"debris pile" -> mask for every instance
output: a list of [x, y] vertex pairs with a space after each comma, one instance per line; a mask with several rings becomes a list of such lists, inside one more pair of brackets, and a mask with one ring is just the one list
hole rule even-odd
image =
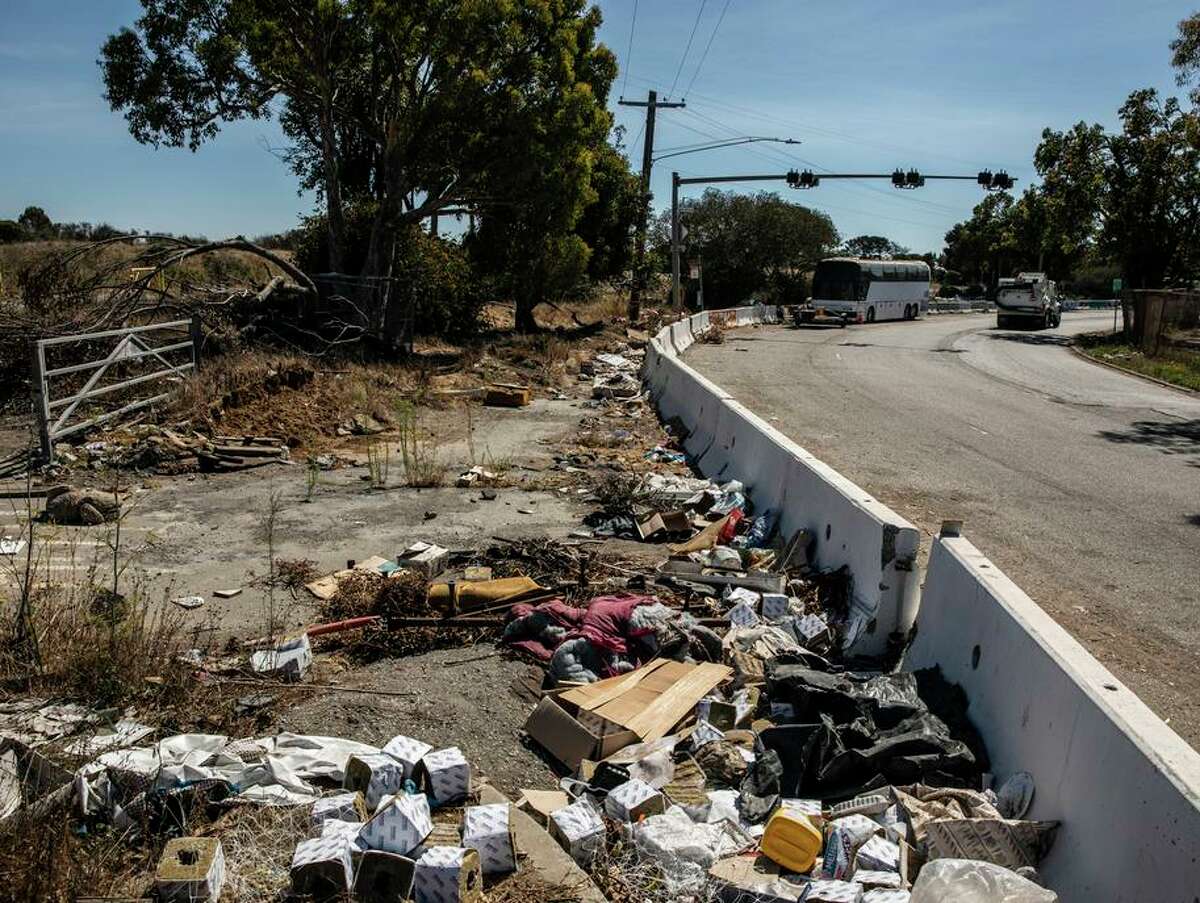
[[151, 424], [141, 424], [112, 430], [104, 434], [104, 438], [88, 441], [76, 446], [61, 442], [54, 448], [57, 465], [92, 469], [118, 468], [172, 475], [196, 472], [223, 472], [247, 469], [290, 460], [289, 448], [281, 438], [216, 434], [209, 436], [181, 429], [177, 430]]

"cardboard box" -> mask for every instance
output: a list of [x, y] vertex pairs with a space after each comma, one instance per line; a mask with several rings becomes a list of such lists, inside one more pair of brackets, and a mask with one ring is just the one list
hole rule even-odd
[[610, 790], [604, 801], [605, 814], [616, 820], [629, 823], [635, 822], [646, 816], [661, 814], [666, 810], [664, 796], [643, 780], [634, 778]]
[[550, 827], [549, 832], [580, 866], [587, 866], [602, 847], [605, 835], [605, 827], [600, 815], [587, 800], [583, 799], [553, 813], [550, 817]]
[[667, 735], [694, 710], [695, 704], [733, 673], [727, 666], [708, 663], [697, 665], [660, 659], [627, 674], [574, 688], [543, 698], [526, 723], [526, 732], [565, 765], [575, 770], [583, 759], [600, 760], [635, 742], [649, 742]]
[[451, 747], [428, 753], [422, 758], [417, 769], [417, 773], [432, 805], [439, 806], [455, 802], [464, 798], [470, 793], [470, 766], [458, 747]]
[[302, 840], [295, 849], [290, 871], [293, 893], [298, 896], [308, 896], [318, 901], [345, 896], [351, 890], [354, 875], [351, 845], [344, 836], [337, 835]]
[[417, 767], [423, 757], [434, 749], [431, 745], [403, 735], [397, 735], [385, 744], [382, 751], [402, 764], [404, 768], [404, 775], [406, 779], [412, 778]]
[[486, 387], [484, 402], [487, 406], [516, 407], [528, 406], [532, 399], [532, 393], [530, 387], [499, 384]]
[[383, 753], [350, 755], [345, 768], [343, 786], [346, 791], [362, 792], [368, 812], [374, 812], [385, 796], [400, 793], [403, 789], [405, 777], [403, 765], [392, 757]]
[[761, 613], [763, 618], [769, 621], [781, 619], [789, 614], [790, 598], [786, 594], [778, 593], [763, 593], [761, 603]]
[[753, 856], [734, 856], [719, 860], [710, 868], [709, 875], [716, 887], [718, 898], [724, 903], [798, 903], [805, 889], [805, 885], [793, 883], [782, 879], [778, 865], [763, 855]]
[[219, 898], [226, 874], [224, 854], [220, 842], [216, 838], [194, 837], [183, 837], [168, 841], [157, 867], [155, 878], [155, 886], [159, 899], [165, 903], [214, 903]]
[[555, 790], [544, 790], [522, 789], [515, 805], [517, 809], [527, 814], [545, 829], [548, 825], [549, 817], [552, 813], [569, 805], [571, 801], [566, 792]]
[[363, 795], [359, 792], [348, 792], [319, 799], [314, 803], [311, 813], [313, 828], [319, 830], [325, 821], [331, 819], [347, 822], [362, 822], [366, 820], [368, 813]]
[[864, 891], [862, 885], [852, 882], [836, 880], [814, 880], [809, 883], [807, 895], [803, 898], [808, 903], [861, 903]]
[[380, 850], [400, 855], [408, 855], [426, 839], [434, 829], [428, 800], [423, 794], [397, 796], [391, 799], [364, 824], [358, 836], [360, 841], [366, 848]]
[[449, 557], [449, 550], [432, 543], [418, 541], [405, 549], [397, 559], [396, 563], [399, 568], [418, 571], [428, 579], [435, 577], [445, 570]]
[[354, 880], [354, 899], [362, 903], [394, 903], [409, 899], [414, 880], [416, 862], [408, 857], [377, 850], [369, 850], [363, 854]]
[[478, 852], [472, 849], [440, 846], [428, 848], [416, 863], [412, 893], [415, 903], [473, 903], [482, 899], [483, 882]]
[[508, 803], [500, 803], [467, 807], [464, 814], [462, 838], [463, 846], [478, 851], [482, 873], [486, 875], [514, 872], [517, 867], [515, 844], [510, 819], [510, 807]]

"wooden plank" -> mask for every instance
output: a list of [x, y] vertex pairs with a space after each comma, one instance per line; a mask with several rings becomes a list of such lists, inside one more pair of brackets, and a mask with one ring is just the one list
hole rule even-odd
[[659, 668], [668, 662], [664, 659], [656, 659], [650, 663], [627, 674], [608, 679], [567, 691], [559, 697], [585, 711], [591, 711], [627, 692]]
[[643, 742], [651, 742], [664, 736], [708, 693], [734, 672], [728, 666], [706, 663], [698, 666], [690, 673], [664, 693], [626, 726], [640, 736]]

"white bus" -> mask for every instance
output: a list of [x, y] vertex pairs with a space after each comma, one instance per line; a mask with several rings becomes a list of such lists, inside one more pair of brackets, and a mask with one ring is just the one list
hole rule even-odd
[[916, 318], [927, 309], [930, 295], [930, 269], [924, 261], [897, 261], [848, 258], [830, 258], [819, 262], [813, 276], [811, 306], [858, 323]]

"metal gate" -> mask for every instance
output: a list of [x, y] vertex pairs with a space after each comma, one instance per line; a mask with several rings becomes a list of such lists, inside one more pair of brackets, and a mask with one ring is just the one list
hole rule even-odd
[[[119, 408], [92, 414], [80, 422], [79, 408], [91, 414], [92, 401], [124, 392], [138, 385], [148, 385], [186, 376], [194, 371], [199, 362], [201, 334], [199, 317], [192, 319], [35, 340], [31, 349], [33, 373], [32, 390], [42, 456], [46, 462], [53, 462], [55, 442], [66, 437], [166, 400], [170, 393], [158, 391], [151, 396], [132, 399], [121, 398]], [[48, 349], [71, 344], [105, 342], [115, 339], [115, 346], [101, 359], [47, 368]], [[94, 370], [82, 386], [60, 397], [55, 397], [52, 381]], [[111, 382], [110, 371], [123, 370], [139, 361], [163, 365], [160, 369]]]

